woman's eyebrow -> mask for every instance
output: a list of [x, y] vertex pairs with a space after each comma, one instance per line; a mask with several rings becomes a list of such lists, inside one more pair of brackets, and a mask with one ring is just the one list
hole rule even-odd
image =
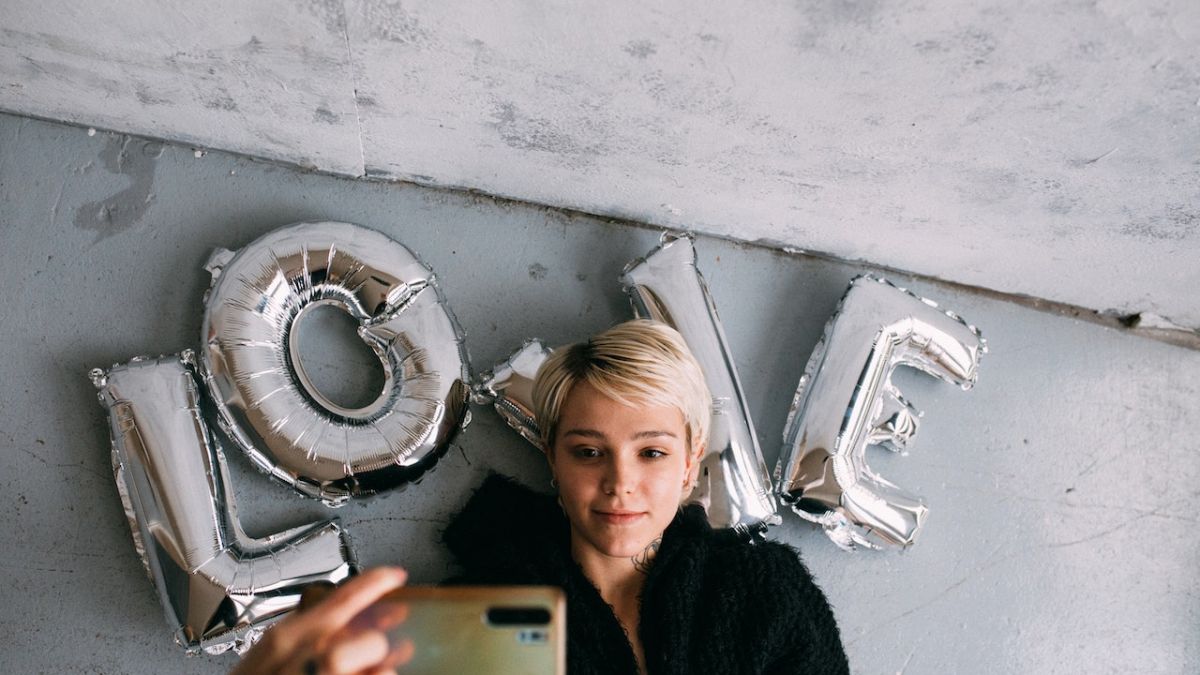
[[590, 429], [572, 429], [563, 433], [564, 436], [571, 436], [569, 435], [582, 436], [592, 438], [598, 438], [602, 439], [606, 437], [601, 431]]
[[633, 439], [639, 439], [664, 436], [672, 438], [676, 438], [676, 434], [672, 432], [663, 430], [647, 430], [645, 431], [640, 431], [633, 435]]
[[[564, 431], [562, 436], [579, 436], [591, 438], [603, 439], [607, 438], [605, 434], [598, 430], [581, 428]], [[631, 439], [639, 439], [659, 437], [666, 437], [675, 438], [678, 436], [671, 431], [661, 430], [643, 430], [632, 435]]]

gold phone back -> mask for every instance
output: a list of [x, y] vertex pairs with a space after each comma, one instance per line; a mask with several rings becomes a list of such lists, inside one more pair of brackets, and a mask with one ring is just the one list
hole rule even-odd
[[[407, 604], [407, 619], [388, 633], [393, 645], [404, 639], [412, 640], [414, 648], [413, 659], [400, 670], [405, 673], [484, 673], [496, 675], [565, 675], [565, 600], [560, 589], [552, 587], [407, 587], [389, 595], [386, 601]], [[514, 625], [498, 625], [487, 622], [488, 611], [497, 608], [521, 608], [546, 610], [550, 622], [518, 623]]]

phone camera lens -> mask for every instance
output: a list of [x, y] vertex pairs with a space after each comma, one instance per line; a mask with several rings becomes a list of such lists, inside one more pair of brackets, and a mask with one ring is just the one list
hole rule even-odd
[[493, 607], [488, 610], [486, 616], [488, 623], [493, 626], [546, 625], [550, 623], [551, 615], [548, 609], [536, 607]]

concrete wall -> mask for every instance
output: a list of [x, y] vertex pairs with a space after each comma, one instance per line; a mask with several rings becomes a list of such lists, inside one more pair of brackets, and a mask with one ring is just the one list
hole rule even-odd
[[800, 2], [654, 2], [556, 3], [521, 0], [481, 3], [375, 0], [92, 2], [46, 0], [6, 7], [0, 33], [0, 109], [275, 158], [339, 174], [459, 187], [551, 205], [871, 262], [973, 285], [1122, 314], [1146, 313], [1150, 323], [1200, 328], [1200, 234], [1200, 49], [1200, 5], [1192, 0], [1023, 1], [807, 0]]
[[[485, 369], [531, 335], [561, 345], [630, 316], [616, 279], [623, 265], [655, 245], [658, 232], [550, 209], [441, 190], [324, 177], [214, 152], [198, 158], [188, 147], [0, 115], [0, 481], [8, 516], [1, 519], [0, 668], [3, 672], [224, 672], [231, 656], [188, 661], [172, 643], [156, 595], [135, 554], [110, 471], [107, 425], [86, 372], [93, 367], [198, 346], [206, 259], [213, 247], [239, 248], [272, 228], [302, 219], [342, 219], [378, 228], [416, 250], [438, 272], [452, 307], [465, 327], [475, 368]], [[891, 480], [924, 496], [932, 512], [920, 541], [907, 552], [846, 554], [790, 513], [771, 535], [799, 547], [835, 609], [855, 673], [1179, 673], [1200, 671], [1200, 542], [1194, 537], [1200, 505], [1200, 458], [1195, 451], [1200, 353], [935, 283], [892, 276], [978, 324], [991, 343], [978, 386], [968, 394], [913, 373], [897, 381], [927, 415], [909, 456], [874, 455], [873, 466]], [[769, 463], [774, 465], [787, 406], [810, 351], [851, 276], [865, 268], [701, 237], [700, 263], [719, 307]], [[437, 533], [487, 471], [499, 470], [548, 489], [543, 460], [487, 408], [475, 408], [474, 421], [447, 457], [419, 486], [335, 511], [350, 530], [363, 562], [405, 564], [417, 582], [434, 582], [450, 572]], [[333, 514], [256, 473], [244, 456], [229, 454], [242, 520], [255, 536]], [[361, 364], [329, 364], [351, 374]]]

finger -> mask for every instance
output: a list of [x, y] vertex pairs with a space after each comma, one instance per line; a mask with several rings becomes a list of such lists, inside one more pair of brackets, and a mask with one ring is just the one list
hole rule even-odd
[[[297, 611], [269, 628], [257, 646], [249, 651], [237, 665], [234, 672], [240, 675], [244, 673], [276, 672], [285, 663], [291, 662], [298, 668], [305, 663], [300, 653], [319, 651], [324, 638], [340, 630], [363, 608], [369, 606], [379, 597], [404, 583], [407, 575], [402, 568], [374, 568], [348, 580], [340, 587], [326, 594], [322, 601], [316, 604], [317, 610]], [[310, 647], [302, 650], [297, 647], [306, 644]]]
[[267, 667], [267, 653], [260, 651], [250, 651], [237, 662], [234, 667], [230, 670], [229, 675], [252, 675], [255, 673], [270, 672], [270, 668]]
[[332, 645], [322, 660], [321, 674], [338, 675], [355, 673], [382, 665], [390, 654], [388, 639], [381, 631], [364, 631], [338, 640]]
[[405, 638], [391, 647], [391, 650], [381, 665], [383, 667], [391, 669], [395, 669], [410, 662], [415, 654], [415, 645], [410, 639]]
[[319, 611], [307, 611], [295, 615], [294, 623], [300, 632], [312, 631], [315, 635], [326, 634], [337, 631], [347, 624], [352, 618], [388, 592], [403, 585], [408, 575], [403, 569], [394, 567], [379, 567], [367, 571], [349, 580], [335, 590], [320, 604]]
[[352, 620], [348, 627], [352, 629], [371, 629], [386, 631], [402, 624], [407, 618], [409, 610], [408, 604], [403, 602], [379, 601], [369, 607]]
[[303, 611], [318, 603], [325, 598], [337, 588], [334, 583], [326, 581], [318, 581], [308, 585], [303, 591], [298, 606], [297, 611]]
[[243, 654], [228, 675], [255, 675], [259, 673], [276, 673], [295, 656], [295, 646], [303, 641], [304, 636], [291, 626], [295, 621], [295, 613], [269, 626], [250, 650]]
[[399, 675], [395, 668], [379, 667], [364, 672], [360, 675]]
[[407, 619], [409, 612], [409, 605], [406, 603], [385, 603], [380, 607], [379, 614], [376, 618], [376, 625], [379, 630], [389, 630], [400, 625]]

